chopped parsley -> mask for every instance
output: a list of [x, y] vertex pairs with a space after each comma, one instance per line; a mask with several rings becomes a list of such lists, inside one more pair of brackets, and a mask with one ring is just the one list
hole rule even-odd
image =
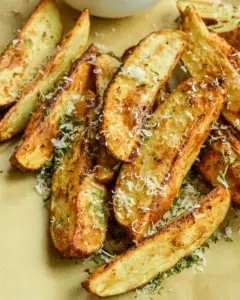
[[50, 196], [51, 188], [51, 181], [52, 173], [60, 166], [65, 153], [68, 149], [74, 138], [79, 128], [79, 124], [80, 124], [79, 120], [74, 120], [72, 116], [75, 110], [75, 106], [70, 102], [66, 108], [66, 112], [64, 117], [59, 121], [60, 139], [53, 139], [52, 142], [55, 148], [55, 152], [49, 161], [45, 163], [45, 164], [37, 176], [36, 191], [42, 196], [43, 200], [47, 200]]
[[36, 180], [37, 182], [35, 187], [37, 192], [42, 196], [43, 200], [47, 200], [49, 198], [51, 190], [51, 180], [53, 169], [53, 156], [51, 159], [44, 164], [43, 168], [42, 168], [37, 176]]
[[25, 45], [30, 46], [33, 44], [32, 40], [30, 39], [25, 39], [24, 41]]
[[120, 162], [114, 166], [113, 169], [115, 172], [119, 171], [119, 170], [121, 166], [121, 162]]

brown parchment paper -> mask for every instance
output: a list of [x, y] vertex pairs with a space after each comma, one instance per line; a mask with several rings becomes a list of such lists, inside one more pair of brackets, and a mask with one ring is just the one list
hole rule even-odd
[[[8, 160], [16, 144], [16, 140], [0, 145], [0, 300], [92, 300], [97, 298], [88, 294], [81, 288], [80, 284], [87, 276], [85, 269], [94, 265], [88, 261], [82, 262], [75, 260], [61, 259], [58, 253], [53, 248], [49, 239], [47, 221], [47, 211], [42, 200], [35, 192], [35, 175], [22, 173], [11, 168]], [[153, 299], [170, 300], [240, 300], [240, 235], [237, 231], [240, 226], [240, 217], [233, 222], [233, 243], [219, 242], [208, 250], [206, 256], [206, 266], [203, 272], [199, 273], [189, 270], [165, 280], [163, 284], [164, 288], [162, 295], [153, 296]], [[175, 4], [175, 0], [162, 0], [152, 9], [140, 15], [120, 20], [104, 20], [92, 17], [91, 36], [90, 40], [106, 46], [113, 50], [117, 55], [121, 55], [126, 48], [134, 44], [148, 33], [158, 28], [172, 27], [178, 14]], [[0, 50], [2, 50], [12, 38], [21, 24], [25, 20], [39, 0], [0, 0]], [[59, 2], [63, 15], [66, 31], [73, 25], [79, 13]], [[130, 293], [112, 298], [126, 300], [135, 298], [137, 293]], [[137, 299], [149, 299], [149, 296], [142, 294]], [[231, 0], [235, 4], [240, 4], [239, 0]]]

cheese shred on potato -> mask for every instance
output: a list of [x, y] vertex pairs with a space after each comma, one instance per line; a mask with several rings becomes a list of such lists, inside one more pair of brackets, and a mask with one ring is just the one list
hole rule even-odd
[[155, 234], [119, 256], [113, 259], [109, 264], [99, 267], [83, 284], [84, 288], [92, 294], [102, 297], [112, 296], [126, 292], [141, 286], [147, 283], [158, 275], [167, 271], [177, 264], [180, 259], [190, 254], [203, 244], [211, 236], [221, 223], [227, 214], [230, 204], [230, 196], [228, 190], [223, 187], [217, 187], [198, 202], [198, 207], [183, 213], [178, 219]]
[[55, 48], [61, 39], [63, 28], [59, 12], [53, 1], [49, 0], [43, 0], [29, 18], [21, 30], [18, 32], [16, 37], [3, 53], [0, 58], [0, 108], [3, 109], [15, 103], [18, 99], [24, 87], [37, 75], [40, 68], [47, 62], [47, 58], [52, 54]]
[[160, 30], [151, 34], [144, 39], [135, 47], [131, 49], [131, 53], [127, 55], [122, 66], [112, 80], [105, 94], [104, 101], [104, 112], [103, 129], [108, 149], [112, 152], [114, 156], [120, 160], [128, 162], [134, 158], [141, 136], [141, 129], [144, 124], [144, 120], [146, 116], [151, 110], [154, 104], [157, 92], [168, 80], [182, 53], [186, 46], [186, 37], [184, 33], [176, 30], [167, 29], [165, 30]]
[[4, 141], [10, 139], [18, 133], [23, 131], [27, 124], [32, 114], [39, 106], [43, 102], [49, 97], [48, 93], [53, 91], [54, 87], [65, 74], [67, 74], [71, 66], [72, 62], [82, 55], [87, 45], [88, 40], [90, 23], [88, 10], [82, 11], [82, 13], [73, 29], [64, 39], [49, 62], [48, 63], [34, 80], [27, 86], [18, 102], [9, 110], [0, 122], [0, 141]]
[[94, 166], [95, 158], [94, 148], [96, 147], [96, 136], [97, 128], [95, 123], [98, 116], [95, 112], [97, 102], [94, 94], [90, 91], [84, 94], [84, 98], [80, 99], [75, 102], [75, 109], [72, 118], [72, 123], [78, 126], [71, 137], [72, 142], [69, 148], [64, 154], [61, 162], [57, 162], [57, 166], [52, 178], [52, 189], [50, 215], [50, 229], [53, 242], [55, 246], [64, 256], [85, 257], [90, 255], [99, 250], [105, 238], [107, 226], [107, 215], [105, 209], [105, 201], [107, 197], [107, 191], [104, 185], [98, 183], [92, 171]]
[[11, 162], [14, 166], [24, 170], [32, 170], [32, 171], [40, 169], [50, 158], [54, 151], [54, 145], [53, 140], [59, 135], [59, 126], [62, 119], [63, 119], [69, 105], [75, 101], [82, 98], [83, 94], [86, 90], [94, 88], [93, 75], [93, 65], [89, 63], [96, 54], [96, 48], [91, 45], [83, 56], [76, 60], [71, 69], [68, 76], [64, 78], [63, 86], [59, 86], [56, 90], [55, 94], [47, 101], [44, 102], [33, 115], [25, 131], [24, 137], [20, 142], [11, 158]]
[[[209, 76], [221, 78], [226, 85], [228, 92], [227, 102], [222, 112], [223, 117], [234, 126], [237, 119], [240, 119], [240, 75], [238, 72], [230, 62], [227, 57], [218, 46], [219, 44], [214, 35], [210, 33], [201, 18], [193, 7], [187, 7], [184, 13], [184, 20], [182, 28], [189, 38], [187, 48], [182, 57], [182, 59], [187, 69], [192, 76]], [[234, 127], [240, 131], [240, 124]]]
[[113, 200], [115, 217], [120, 224], [126, 228], [133, 240], [141, 240], [151, 224], [157, 222], [169, 208], [178, 193], [184, 178], [200, 152], [201, 145], [203, 144], [209, 133], [212, 122], [216, 121], [218, 118], [225, 99], [226, 91], [216, 84], [214, 79], [208, 79], [192, 78], [180, 84], [177, 88], [153, 114], [143, 131], [143, 141], [139, 149], [139, 153], [135, 160], [130, 164], [124, 164], [121, 169], [115, 188]]

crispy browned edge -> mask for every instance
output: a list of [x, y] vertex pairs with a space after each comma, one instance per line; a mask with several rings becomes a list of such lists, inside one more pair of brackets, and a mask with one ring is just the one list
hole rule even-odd
[[[96, 158], [92, 150], [96, 145], [96, 128], [92, 129], [89, 126], [90, 122], [98, 117], [94, 110], [98, 103], [95, 93], [89, 90], [84, 93], [86, 97], [86, 103], [83, 115], [87, 121], [86, 128], [84, 133], [83, 138], [80, 143], [82, 145], [79, 150], [81, 154], [81, 159], [79, 162], [84, 165], [83, 172], [79, 174], [79, 180], [78, 185], [74, 187], [79, 194], [83, 187], [81, 187], [88, 175], [95, 175], [92, 171]], [[59, 232], [58, 228], [53, 228], [50, 223], [50, 232], [52, 237], [52, 241], [54, 246], [63, 256], [68, 257], [74, 257], [83, 258], [87, 257], [91, 255], [100, 249], [103, 242], [106, 234], [106, 229], [102, 236], [102, 240], [97, 247], [91, 249], [87, 249], [90, 251], [85, 251], [78, 245], [75, 244], [74, 238], [76, 233], [79, 228], [79, 224], [81, 224], [81, 216], [77, 215], [75, 222], [75, 227], [73, 237], [73, 239], [63, 251], [61, 245], [65, 246], [64, 241], [64, 237], [69, 234], [67, 232], [63, 227]], [[92, 98], [95, 98], [96, 102], [94, 107], [91, 106]], [[74, 209], [78, 210], [77, 206], [77, 202], [75, 202], [74, 205]], [[56, 230], [58, 231], [57, 240], [55, 236]], [[49, 213], [50, 217], [52, 212], [50, 209]], [[66, 196], [64, 192], [62, 196]], [[75, 195], [78, 202], [78, 197]], [[78, 171], [76, 168], [74, 172]], [[99, 182], [103, 187], [105, 186]], [[97, 182], [96, 176], [95, 178], [96, 182]], [[76, 114], [76, 118], [78, 117]]]
[[[23, 35], [23, 32], [27, 26], [31, 23], [36, 14], [38, 14], [41, 9], [50, 2], [54, 4], [56, 6], [55, 2], [51, 0], [41, 0], [24, 24], [21, 28], [20, 31], [18, 31], [15, 38], [18, 39], [22, 39]], [[0, 66], [2, 62], [2, 60], [4, 60], [4, 56], [8, 54], [6, 53], [12, 48], [12, 44], [10, 43], [5, 49], [0, 56]], [[13, 102], [1, 105], [0, 107], [0, 111], [4, 110], [10, 107], [16, 103], [16, 101], [13, 101]], [[62, 35], [63, 33], [63, 27], [62, 29]], [[56, 9], [58, 9], [57, 6]]]
[[[66, 81], [61, 89], [57, 89], [56, 91], [50, 99], [42, 103], [42, 104], [32, 116], [26, 128], [22, 139], [16, 147], [14, 152], [10, 158], [10, 163], [15, 167], [23, 171], [37, 171], [34, 169], [30, 169], [26, 168], [19, 162], [17, 158], [17, 154], [21, 151], [25, 151], [24, 145], [28, 140], [30, 136], [34, 134], [34, 130], [38, 128], [42, 123], [44, 126], [44, 120], [46, 117], [44, 114], [44, 108], [48, 108], [50, 112], [53, 108], [55, 103], [57, 98], [58, 99], [65, 90], [67, 90], [71, 83]], [[90, 58], [91, 54], [98, 52], [96, 48], [92, 43], [83, 55], [75, 61], [70, 70], [67, 77], [71, 77], [73, 73], [77, 70], [79, 63], [86, 61]], [[93, 82], [89, 81], [89, 89], [95, 90], [95, 85], [93, 77]], [[52, 145], [50, 152], [54, 152], [54, 146]]]
[[[162, 216], [169, 208], [172, 204], [173, 198], [172, 200], [169, 196], [168, 202], [154, 203], [158, 206], [158, 210], [155, 214], [155, 220], [159, 220]], [[224, 90], [224, 93], [221, 93], [220, 88], [215, 90], [218, 94], [218, 98], [221, 97], [221, 101], [218, 100], [218, 107], [217, 105], [218, 111], [215, 104], [215, 111], [213, 115], [215, 116], [215, 120], [219, 119], [220, 110], [223, 105], [226, 93], [226, 90], [224, 86], [222, 86], [221, 89]], [[125, 225], [121, 223], [119, 223], [126, 231], [130, 239], [133, 240], [141, 241], [142, 238], [140, 234], [138, 234], [134, 233], [128, 225]], [[196, 129], [194, 126], [194, 131], [191, 127], [191, 132], [188, 136], [188, 140], [184, 140], [186, 141], [181, 145], [181, 149], [179, 149], [179, 153], [183, 153], [184, 150], [189, 139], [191, 139], [193, 134], [196, 133]], [[205, 136], [199, 136], [197, 141], [198, 145], [200, 143], [204, 144], [203, 143], [207, 138], [209, 134], [210, 130], [210, 127], [209, 130], [205, 132]], [[201, 78], [199, 77], [190, 77], [190, 78], [180, 83], [177, 88], [179, 88], [183, 89], [184, 85], [192, 78]], [[171, 174], [175, 174], [178, 166], [174, 164], [171, 168]], [[171, 176], [171, 178], [168, 182], [168, 184], [171, 184], [173, 190], [173, 180], [176, 180], [176, 174], [175, 176]], [[119, 183], [117, 182], [121, 175], [121, 170], [114, 188], [115, 192], [118, 187]], [[178, 158], [182, 155], [178, 154], [178, 155], [174, 160], [175, 163], [178, 162]], [[206, 81], [211, 82], [211, 78], [207, 78]], [[161, 205], [162, 207], [161, 212], [160, 209]], [[198, 155], [200, 151], [200, 149], [199, 148]], [[170, 93], [169, 98], [171, 95]]]
[[[236, 204], [240, 206], [240, 142], [237, 138], [238, 134], [230, 125], [230, 128], [225, 129], [221, 131], [227, 136], [228, 143], [236, 158], [238, 161], [237, 166], [235, 162], [231, 164], [228, 168], [226, 175], [226, 180], [228, 183], [232, 201]], [[213, 186], [220, 185], [218, 182], [217, 177], [220, 171], [213, 165], [221, 160], [221, 150], [222, 146], [224, 147], [222, 140], [218, 140], [212, 144], [208, 144], [206, 149], [204, 148], [200, 156], [200, 162], [198, 166], [199, 173], [201, 174], [206, 181], [210, 182]], [[224, 168], [224, 164], [222, 167]]]
[[[161, 228], [158, 232], [151, 236], [146, 238], [140, 242], [137, 246], [134, 246], [122, 254], [118, 256], [109, 263], [101, 266], [96, 269], [90, 276], [87, 280], [82, 283], [83, 288], [84, 288], [90, 293], [96, 295], [90, 288], [90, 281], [103, 273], [108, 269], [120, 261], [131, 253], [136, 251], [140, 248], [146, 244], [155, 240], [155, 238], [165, 232], [171, 231], [171, 228], [178, 227], [180, 228], [182, 223], [186, 221], [195, 222], [194, 212], [198, 211], [203, 213], [204, 211], [212, 208], [211, 201], [218, 197], [220, 195], [227, 197], [229, 196], [228, 190], [221, 186], [218, 186], [209, 193], [199, 201], [201, 206], [200, 208], [196, 208], [191, 211], [186, 211], [181, 215], [172, 223], [171, 223], [165, 227]], [[186, 257], [192, 253], [189, 253], [185, 255]], [[222, 198], [221, 202], [225, 200]]]
[[[152, 32], [139, 41], [137, 44], [133, 46], [128, 48], [124, 53], [122, 58], [123, 62], [123, 64], [127, 61], [128, 57], [133, 53], [134, 49], [138, 48], [143, 41], [145, 40], [154, 33], [159, 34], [164, 31], [165, 31], [166, 29], [162, 29]], [[108, 148], [109, 152], [113, 155], [112, 156], [116, 158], [117, 160], [129, 163], [133, 161], [137, 154], [137, 150], [140, 144], [140, 140], [136, 142], [135, 148], [132, 149], [132, 152], [127, 160], [123, 160], [115, 155], [111, 150], [109, 146]], [[183, 35], [185, 41], [185, 45], [182, 50], [176, 57], [175, 62], [172, 67], [169, 71], [170, 76], [181, 57], [186, 47], [187, 43], [187, 35]], [[103, 111], [105, 111], [106, 102], [106, 98], [108, 94], [110, 87], [114, 82], [116, 77], [118, 76], [118, 72], [116, 72], [106, 90], [104, 96], [104, 102]], [[152, 106], [150, 109], [154, 106], [155, 101], [152, 102]], [[144, 118], [143, 117], [142, 127], [145, 122]], [[171, 31], [175, 31], [175, 29], [167, 29], [168, 30]], [[105, 134], [105, 140], [107, 140], [107, 136]], [[103, 130], [104, 128], [104, 119], [103, 121]], [[182, 33], [184, 33], [183, 30]], [[146, 112], [147, 114], [147, 109]]]
[[[85, 9], [81, 14], [75, 26], [66, 36], [62, 41], [60, 47], [52, 57], [48, 63], [47, 63], [43, 69], [43, 70], [44, 71], [39, 74], [37, 79], [30, 82], [29, 84], [23, 92], [21, 96], [21, 98], [25, 98], [23, 97], [30, 91], [31, 91], [36, 84], [38, 82], [44, 80], [44, 78], [45, 74], [50, 72], [53, 65], [54, 60], [59, 51], [61, 51], [61, 48], [64, 48], [65, 45], [68, 41], [74, 34], [74, 28], [80, 26], [80, 25], [85, 18], [85, 17], [89, 15], [89, 10]], [[11, 115], [12, 113], [16, 111], [17, 107], [16, 105], [13, 105], [6, 113], [3, 117], [4, 118], [0, 121], [8, 119]], [[19, 132], [13, 132], [8, 138], [2, 139], [1, 142], [3, 142], [9, 140], [15, 136]], [[39, 115], [38, 119], [36, 115], [35, 117], [32, 116], [29, 122], [31, 122], [35, 123], [40, 117]], [[24, 134], [26, 134], [26, 129], [28, 133], [28, 124], [26, 128]], [[21, 100], [20, 98], [18, 102], [22, 101]], [[48, 1], [53, 1], [51, 0], [45, 0]], [[30, 130], [31, 126], [29, 126]], [[36, 118], [36, 120], [33, 119]]]

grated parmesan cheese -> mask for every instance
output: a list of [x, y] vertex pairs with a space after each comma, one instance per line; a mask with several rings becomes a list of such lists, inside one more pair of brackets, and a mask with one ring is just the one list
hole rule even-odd
[[141, 68], [137, 66], [133, 65], [131, 65], [125, 69], [122, 69], [119, 74], [122, 75], [127, 76], [127, 77], [136, 79], [137, 81], [141, 83], [144, 82], [145, 76], [145, 71]]

